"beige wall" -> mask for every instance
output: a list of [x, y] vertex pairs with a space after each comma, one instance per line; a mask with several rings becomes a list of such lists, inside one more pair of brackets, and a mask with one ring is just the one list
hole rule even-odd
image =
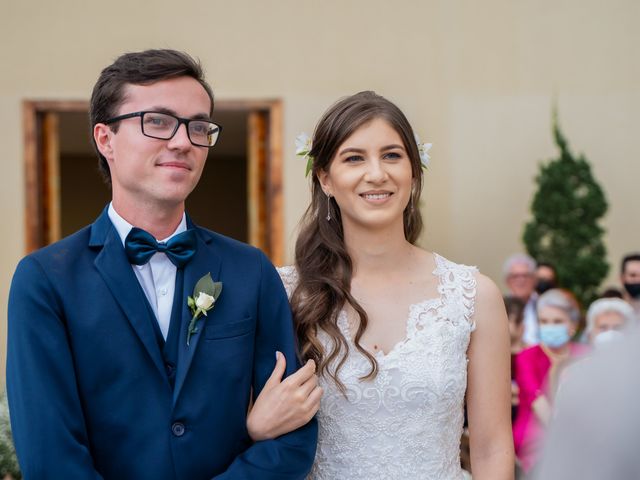
[[[203, 61], [218, 98], [280, 98], [284, 100], [286, 226], [290, 249], [307, 194], [303, 163], [294, 156], [294, 139], [299, 130], [310, 132], [323, 110], [339, 96], [371, 88], [395, 101], [405, 112], [423, 139], [434, 143], [424, 196], [426, 226], [424, 245], [458, 261], [475, 264], [499, 282], [502, 259], [521, 248], [520, 238], [532, 192], [538, 162], [555, 154], [550, 131], [550, 108], [554, 95], [558, 100], [562, 125], [573, 148], [586, 154], [607, 194], [611, 207], [603, 225], [608, 229], [607, 242], [614, 271], [622, 252], [640, 248], [638, 229], [638, 177], [637, 133], [640, 129], [640, 28], [640, 3], [635, 0], [488, 0], [484, 1], [266, 0], [197, 0], [143, 2], [112, 0], [108, 2], [29, 0], [3, 3], [0, 19], [0, 144], [3, 148], [0, 206], [3, 229], [0, 252], [0, 319], [6, 319], [6, 302], [11, 274], [24, 249], [23, 144], [20, 107], [23, 99], [87, 99], [100, 69], [121, 52], [154, 47], [171, 47], [188, 51]], [[1, 321], [0, 337], [4, 338], [5, 321]]]

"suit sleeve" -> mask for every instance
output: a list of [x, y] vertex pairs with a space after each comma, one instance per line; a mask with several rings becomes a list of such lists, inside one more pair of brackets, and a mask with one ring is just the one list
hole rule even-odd
[[[287, 357], [287, 376], [299, 368], [296, 351], [291, 313], [286, 293], [281, 281], [273, 265], [260, 253], [262, 275], [259, 302], [259, 313], [254, 355], [254, 379], [253, 383], [254, 399], [259, 394], [275, 366], [275, 351], [280, 351]], [[315, 418], [299, 429], [274, 439], [256, 442], [235, 460], [223, 474], [215, 477], [217, 479], [250, 479], [254, 478], [280, 480], [305, 479], [312, 465], [315, 455], [317, 436], [317, 423]]]
[[34, 257], [26, 257], [19, 264], [14, 275], [10, 291], [8, 312], [7, 387], [14, 443], [24, 478], [51, 479], [57, 478], [91, 480], [103, 478], [95, 471], [88, 445], [88, 437], [81, 404], [77, 388], [74, 367], [61, 304], [45, 271]]

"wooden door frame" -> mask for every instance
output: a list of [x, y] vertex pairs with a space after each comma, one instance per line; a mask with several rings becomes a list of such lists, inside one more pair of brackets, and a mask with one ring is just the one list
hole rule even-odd
[[61, 101], [55, 100], [26, 100], [22, 102], [23, 118], [24, 142], [25, 208], [25, 251], [29, 253], [46, 245], [50, 241], [47, 226], [49, 219], [45, 212], [47, 185], [48, 181], [44, 159], [42, 140], [42, 129], [45, 117], [51, 114], [88, 111], [88, 102], [80, 100]]
[[[282, 179], [282, 163], [283, 159], [282, 144], [282, 102], [278, 100], [216, 100], [216, 111], [242, 111], [251, 114], [260, 115], [266, 119], [268, 127], [264, 140], [265, 144], [260, 150], [265, 153], [261, 162], [259, 156], [248, 154], [248, 176], [247, 180], [248, 192], [249, 223], [248, 227], [249, 237], [255, 245], [263, 250], [277, 266], [284, 262], [284, 209]], [[49, 233], [46, 228], [49, 219], [45, 217], [47, 182], [41, 138], [43, 119], [49, 114], [88, 112], [90, 102], [83, 100], [24, 100], [22, 104], [24, 137], [25, 201], [25, 250], [29, 253], [47, 244]]]

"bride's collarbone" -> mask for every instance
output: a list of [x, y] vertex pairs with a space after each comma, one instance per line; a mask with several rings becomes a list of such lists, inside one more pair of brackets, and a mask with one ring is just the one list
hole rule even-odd
[[[389, 295], [384, 298], [377, 298], [366, 301], [357, 300], [364, 310], [367, 316], [367, 325], [359, 342], [365, 349], [374, 354], [381, 352], [386, 355], [399, 344], [407, 340], [408, 331], [407, 327], [412, 306], [423, 302], [431, 298], [424, 297], [415, 299], [411, 297], [401, 298], [397, 296]], [[350, 337], [354, 340], [360, 321], [359, 317], [353, 308], [347, 307], [347, 315]]]

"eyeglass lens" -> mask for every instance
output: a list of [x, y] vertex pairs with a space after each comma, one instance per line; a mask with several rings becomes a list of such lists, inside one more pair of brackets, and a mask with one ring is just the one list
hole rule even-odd
[[[167, 140], [173, 137], [179, 126], [179, 120], [171, 115], [161, 113], [147, 112], [142, 117], [142, 130], [145, 135], [155, 138]], [[220, 131], [219, 127], [215, 124], [211, 122], [198, 120], [189, 120], [187, 124], [188, 135], [191, 142], [196, 145], [209, 147], [215, 145]]]

